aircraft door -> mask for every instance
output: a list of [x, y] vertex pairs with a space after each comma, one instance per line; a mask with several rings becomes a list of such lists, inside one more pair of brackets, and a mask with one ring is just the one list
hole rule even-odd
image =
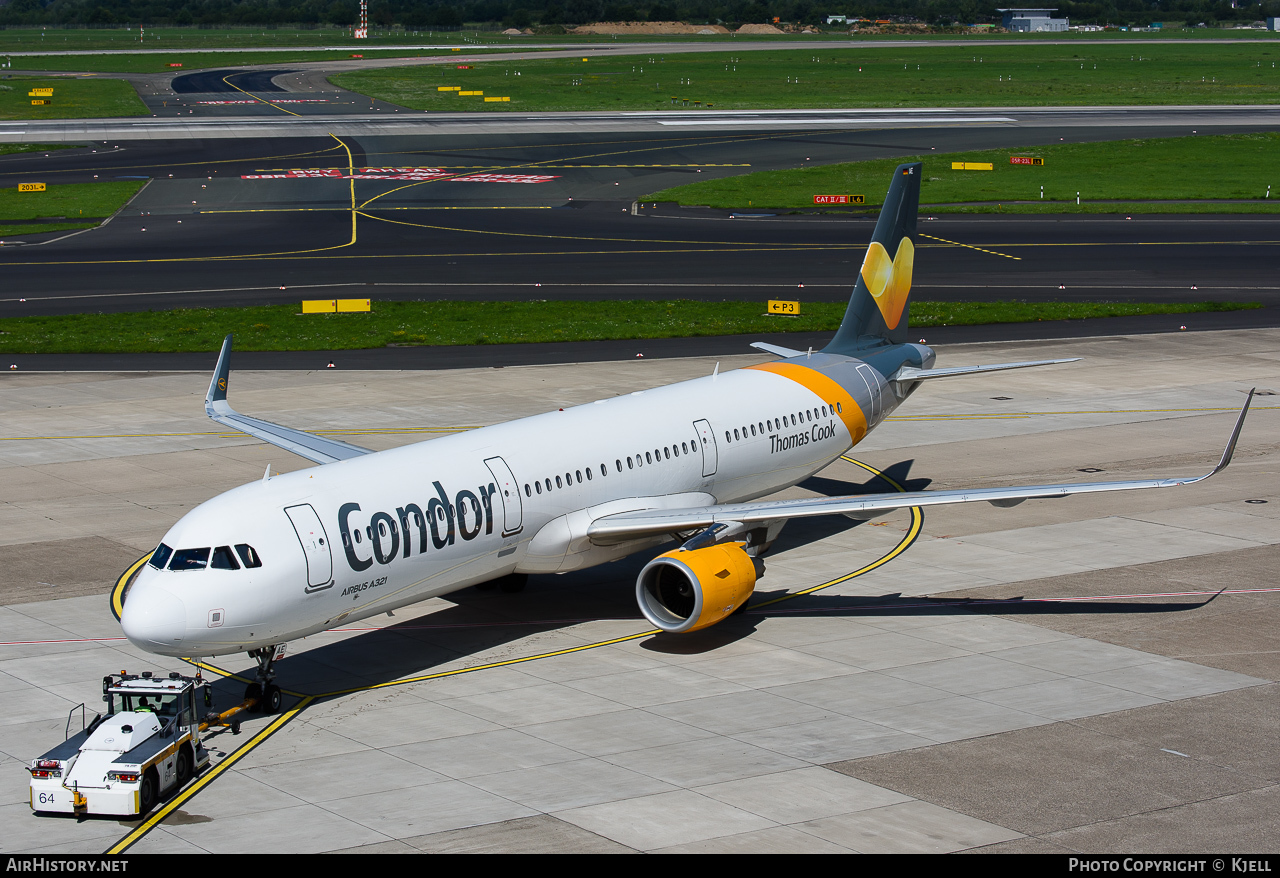
[[716, 474], [718, 464], [717, 447], [713, 429], [706, 419], [693, 422], [699, 435], [703, 459], [703, 476], [708, 477]]
[[504, 517], [502, 535], [506, 537], [519, 532], [522, 528], [522, 502], [518, 483], [504, 459], [500, 457], [493, 457], [483, 461], [494, 478], [497, 488], [494, 493], [501, 503]]
[[332, 557], [327, 535], [317, 513], [310, 504], [295, 505], [284, 510], [291, 522], [298, 537], [306, 558], [308, 571], [308, 592], [322, 589], [331, 585], [333, 581]]
[[868, 422], [872, 425], [878, 423], [881, 418], [882, 406], [881, 386], [872, 366], [861, 362], [856, 368], [867, 387], [870, 397], [872, 410], [869, 414]]

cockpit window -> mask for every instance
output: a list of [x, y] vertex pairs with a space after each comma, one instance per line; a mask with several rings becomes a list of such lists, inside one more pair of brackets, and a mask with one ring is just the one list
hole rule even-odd
[[210, 552], [209, 546], [204, 548], [184, 549], [178, 550], [173, 554], [173, 558], [169, 566], [170, 570], [179, 571], [204, 569], [208, 563]]
[[221, 546], [214, 549], [210, 566], [211, 568], [215, 569], [238, 570], [240, 566], [237, 562], [233, 553], [229, 546]]
[[245, 568], [257, 568], [263, 566], [258, 554], [254, 548], [246, 544], [236, 544], [235, 549], [241, 560]]
[[157, 569], [163, 569], [172, 554], [173, 550], [162, 542], [153, 553], [148, 563], [153, 567]]

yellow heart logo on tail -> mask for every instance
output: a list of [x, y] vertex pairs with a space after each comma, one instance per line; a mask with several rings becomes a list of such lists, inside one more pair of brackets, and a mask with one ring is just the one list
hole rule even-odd
[[861, 274], [879, 309], [889, 329], [896, 328], [901, 318], [910, 292], [914, 258], [914, 247], [910, 238], [903, 237], [896, 255], [891, 261], [884, 246], [874, 240], [869, 247], [861, 269]]

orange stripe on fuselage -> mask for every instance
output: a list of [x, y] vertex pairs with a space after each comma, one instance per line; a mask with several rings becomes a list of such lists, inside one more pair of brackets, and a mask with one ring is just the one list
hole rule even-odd
[[773, 362], [743, 368], [774, 373], [798, 383], [817, 395], [830, 406], [838, 403], [837, 415], [844, 422], [854, 445], [866, 435], [867, 429], [865, 417], [859, 405], [843, 386], [826, 375], [813, 369], [790, 362]]

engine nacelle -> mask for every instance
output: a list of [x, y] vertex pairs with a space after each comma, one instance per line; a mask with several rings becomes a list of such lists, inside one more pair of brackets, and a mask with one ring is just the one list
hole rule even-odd
[[721, 621], [743, 606], [753, 592], [756, 582], [756, 568], [741, 543], [725, 543], [692, 550], [678, 549], [656, 557], [643, 568], [637, 580], [637, 600], [642, 613], [652, 624], [669, 633], [682, 633], [699, 630]]

